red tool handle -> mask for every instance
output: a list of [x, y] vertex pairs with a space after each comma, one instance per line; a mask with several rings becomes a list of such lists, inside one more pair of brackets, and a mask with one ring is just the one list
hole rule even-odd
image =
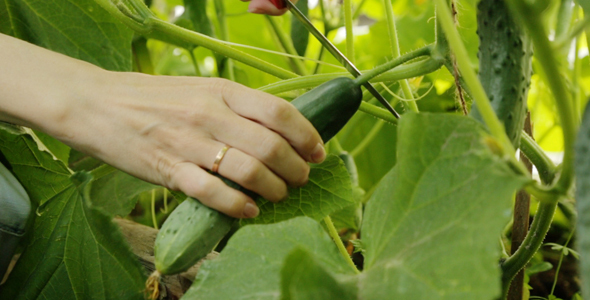
[[287, 7], [285, 2], [283, 1], [285, 0], [270, 0], [273, 5], [279, 9], [283, 9]]

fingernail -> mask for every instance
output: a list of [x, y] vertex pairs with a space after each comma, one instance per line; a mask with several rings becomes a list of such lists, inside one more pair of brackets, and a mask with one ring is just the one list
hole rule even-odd
[[326, 153], [324, 148], [319, 142], [314, 149], [311, 157], [313, 162], [315, 163], [319, 163], [323, 162], [326, 156]]
[[248, 218], [254, 218], [258, 216], [260, 211], [259, 212], [259, 208], [255, 205], [251, 203], [246, 203], [246, 204], [243, 211], [244, 216]]

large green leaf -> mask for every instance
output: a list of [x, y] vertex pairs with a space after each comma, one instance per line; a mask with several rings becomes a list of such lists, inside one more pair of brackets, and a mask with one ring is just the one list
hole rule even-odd
[[321, 267], [335, 274], [354, 275], [353, 271], [339, 254], [334, 244], [320, 224], [313, 220], [305, 217], [301, 217], [270, 225], [250, 225], [241, 229], [231, 238], [219, 257], [202, 265], [192, 286], [182, 299], [187, 300], [197, 299], [201, 300], [214, 299], [252, 299], [261, 300], [280, 299], [280, 286], [281, 271], [285, 258], [296, 248], [301, 248], [312, 254]]
[[91, 197], [93, 205], [100, 208], [111, 215], [126, 216], [132, 211], [136, 204], [139, 194], [159, 187], [139, 179], [119, 170], [116, 170], [94, 181], [91, 188]]
[[578, 242], [578, 252], [580, 253], [582, 285], [582, 293], [585, 295], [590, 295], [590, 105], [587, 105], [585, 111], [582, 124], [578, 134], [575, 151], [576, 151], [576, 200], [578, 212], [577, 232]]
[[90, 178], [88, 174], [77, 174], [72, 178], [64, 164], [42, 148], [26, 131], [16, 134], [0, 129], [0, 148], [35, 203], [45, 203], [38, 208], [28, 245], [18, 261], [6, 284], [1, 287], [0, 299], [141, 299], [144, 279], [143, 269], [127, 245], [118, 228], [107, 215], [96, 209], [89, 206], [90, 200], [79, 192], [86, 189]]
[[310, 252], [301, 248], [295, 248], [286, 258], [281, 273], [281, 300], [324, 300], [328, 299], [349, 300], [353, 300], [357, 299], [357, 293], [356, 278], [348, 276], [347, 281], [341, 282], [330, 272], [317, 262]]
[[491, 139], [475, 121], [466, 117], [425, 113], [421, 114], [407, 114], [399, 121], [397, 166], [384, 177], [366, 208], [362, 230], [365, 249], [365, 275], [361, 280], [360, 297], [364, 299], [493, 299], [500, 293], [500, 271], [498, 265], [500, 254], [498, 237], [509, 218], [512, 196], [527, 180], [514, 174], [504, 161], [494, 155], [484, 141]]
[[329, 155], [322, 164], [312, 165], [309, 177], [309, 181], [304, 187], [298, 188], [289, 188], [289, 198], [276, 204], [261, 198], [257, 202], [260, 209], [260, 214], [257, 218], [251, 219], [242, 219], [240, 224], [263, 224], [274, 223], [292, 218], [298, 216], [306, 216], [316, 220], [320, 220], [336, 211], [356, 203], [352, 196], [352, 189], [349, 175], [341, 159], [333, 155]]
[[0, 0], [0, 32], [5, 33], [57, 52], [95, 64], [106, 69], [117, 71], [131, 71], [131, 44], [132, 32], [111, 16], [92, 0]]

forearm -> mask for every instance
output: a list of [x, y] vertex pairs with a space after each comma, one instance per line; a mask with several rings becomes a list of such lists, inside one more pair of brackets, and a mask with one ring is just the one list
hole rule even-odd
[[72, 101], [84, 101], [84, 94], [88, 92], [91, 85], [96, 86], [96, 82], [101, 80], [104, 70], [85, 62], [73, 59], [8, 36], [0, 34], [0, 120], [41, 130], [56, 135], [62, 135], [59, 125], [68, 114], [68, 110]]

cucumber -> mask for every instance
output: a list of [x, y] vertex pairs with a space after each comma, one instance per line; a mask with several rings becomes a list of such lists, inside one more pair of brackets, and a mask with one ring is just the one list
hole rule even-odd
[[[227, 216], [215, 210], [209, 208], [192, 198], [188, 198], [177, 207], [171, 214], [158, 233], [154, 250], [155, 254], [155, 267], [162, 275], [175, 274], [184, 271], [191, 267], [195, 262], [204, 257], [213, 250], [222, 237], [226, 235], [230, 230], [235, 219]], [[190, 260], [184, 257], [190, 255]]]
[[31, 205], [30, 200], [23, 187], [6, 167], [0, 163], [0, 242], [0, 281], [2, 280], [15, 251], [19, 241], [25, 232], [25, 228], [31, 212]]
[[[481, 0], [478, 5], [477, 21], [480, 44], [478, 55], [479, 59], [479, 78], [499, 119], [503, 122], [506, 132], [515, 147], [518, 147], [526, 113], [526, 102], [532, 71], [532, 43], [522, 28], [512, 18], [503, 0]], [[482, 117], [474, 103], [471, 114], [474, 118], [483, 123]]]
[[[196, 199], [189, 198], [179, 205], [172, 213], [165, 222], [157, 235], [154, 249], [156, 270], [148, 280], [147, 287], [153, 298], [157, 298], [159, 277], [163, 275], [170, 275], [184, 271], [206, 256], [229, 231], [236, 220], [212, 209], [202, 204]], [[340, 131], [340, 130], [357, 111], [362, 101], [362, 89], [352, 79], [343, 77], [329, 81], [302, 95], [291, 102], [312, 124], [319, 132], [324, 142], [329, 140]], [[256, 195], [233, 182], [218, 175], [228, 185], [241, 191], [256, 199]]]

